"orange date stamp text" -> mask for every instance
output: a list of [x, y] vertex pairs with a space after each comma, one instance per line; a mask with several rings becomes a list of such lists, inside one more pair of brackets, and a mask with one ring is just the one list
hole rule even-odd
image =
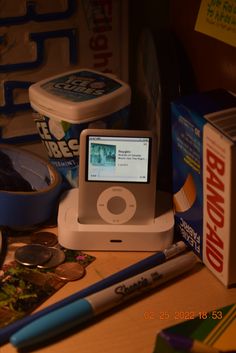
[[223, 318], [223, 314], [221, 310], [217, 310], [210, 312], [202, 311], [196, 312], [198, 311], [189, 311], [185, 310], [187, 311], [172, 311], [174, 312], [168, 311], [145, 311], [143, 315], [144, 319], [147, 320], [156, 320], [154, 319], [163, 320], [182, 320], [180, 321], [187, 320], [192, 320], [196, 318], [203, 320], [209, 319], [216, 320], [220, 320]]

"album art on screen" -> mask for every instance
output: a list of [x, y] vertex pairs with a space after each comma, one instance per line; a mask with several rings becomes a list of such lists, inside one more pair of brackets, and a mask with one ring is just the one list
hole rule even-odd
[[107, 167], [105, 166], [111, 167], [115, 167], [116, 163], [116, 145], [111, 145], [96, 143], [91, 143], [91, 147], [90, 162], [93, 166], [100, 166]]

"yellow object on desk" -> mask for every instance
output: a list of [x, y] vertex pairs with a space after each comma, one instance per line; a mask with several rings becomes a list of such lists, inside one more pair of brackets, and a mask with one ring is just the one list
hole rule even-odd
[[158, 334], [155, 349], [153, 353], [175, 353], [179, 352], [212, 353], [227, 352], [231, 353], [236, 352], [236, 342], [235, 338], [236, 330], [236, 304], [232, 304], [209, 312], [199, 312], [196, 318], [173, 326], [163, 330]]

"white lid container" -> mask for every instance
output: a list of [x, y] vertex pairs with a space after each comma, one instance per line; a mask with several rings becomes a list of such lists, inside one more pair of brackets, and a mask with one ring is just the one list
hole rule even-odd
[[129, 108], [131, 97], [131, 91], [129, 85], [119, 80], [113, 76], [88, 69], [81, 69], [76, 71], [72, 71], [40, 81], [30, 86], [29, 91], [29, 98], [32, 108], [36, 111], [35, 122], [42, 141], [46, 149], [51, 162], [69, 184], [74, 187], [78, 187], [79, 150], [80, 136], [81, 131], [86, 128], [124, 129], [128, 127], [129, 123]]
[[55, 119], [64, 120], [72, 123], [81, 122], [85, 122], [109, 115], [122, 109], [130, 104], [131, 92], [129, 85], [108, 74], [102, 74], [96, 71], [88, 69], [80, 69], [82, 70], [72, 71], [43, 80], [30, 86], [29, 91], [29, 97], [32, 108], [41, 114]]

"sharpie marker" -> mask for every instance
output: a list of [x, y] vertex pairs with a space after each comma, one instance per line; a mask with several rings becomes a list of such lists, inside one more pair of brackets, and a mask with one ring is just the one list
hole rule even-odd
[[23, 327], [29, 324], [40, 317], [44, 316], [51, 312], [71, 303], [76, 300], [80, 299], [111, 286], [117, 283], [125, 280], [156, 266], [186, 251], [186, 246], [183, 241], [179, 241], [179, 242], [172, 244], [167, 248], [162, 251], [153, 254], [121, 270], [112, 274], [109, 276], [100, 280], [81, 290], [76, 292], [69, 296], [55, 303], [48, 306], [41, 310], [37, 311], [30, 315], [28, 315], [21, 319], [16, 321], [0, 330], [0, 345], [8, 341], [11, 336], [12, 335]]
[[10, 337], [10, 342], [18, 348], [22, 348], [43, 342], [60, 334], [65, 332], [70, 329], [88, 321], [98, 315], [156, 287], [190, 270], [199, 261], [192, 251], [171, 260], [126, 280], [118, 283], [105, 289], [73, 302], [40, 318], [35, 320], [30, 324], [21, 329]]

